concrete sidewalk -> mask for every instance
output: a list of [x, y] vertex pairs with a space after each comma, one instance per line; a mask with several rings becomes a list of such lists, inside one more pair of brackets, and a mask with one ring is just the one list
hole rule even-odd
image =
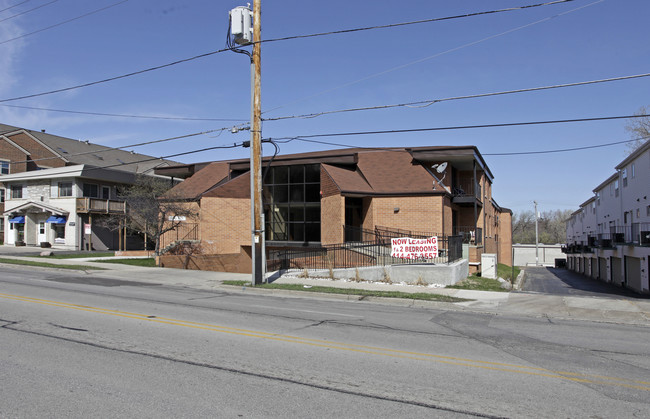
[[[12, 259], [30, 260], [55, 264], [69, 264], [95, 266], [106, 270], [68, 271], [99, 278], [108, 278], [126, 281], [196, 289], [217, 292], [242, 293], [251, 293], [263, 295], [282, 295], [283, 297], [333, 299], [355, 301], [361, 300], [413, 307], [483, 312], [499, 315], [544, 317], [551, 319], [585, 320], [650, 326], [650, 299], [642, 297], [636, 298], [616, 296], [564, 296], [525, 292], [496, 292], [450, 289], [434, 287], [321, 279], [301, 278], [294, 276], [283, 276], [273, 282], [280, 284], [284, 283], [301, 284], [307, 287], [319, 286], [386, 291], [398, 291], [406, 293], [429, 293], [445, 295], [472, 300], [467, 302], [450, 303], [430, 301], [357, 296], [268, 289], [249, 287], [238, 287], [223, 285], [224, 280], [250, 281], [252, 275], [220, 272], [141, 267], [112, 263], [90, 262], [93, 258], [54, 259], [39, 257], [3, 255]], [[1, 265], [0, 266], [18, 267], [18, 265]], [[25, 267], [31, 269], [39, 268]]]

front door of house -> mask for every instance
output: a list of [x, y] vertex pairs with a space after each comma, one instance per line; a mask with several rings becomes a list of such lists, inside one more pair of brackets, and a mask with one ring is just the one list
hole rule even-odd
[[43, 221], [42, 221], [38, 223], [38, 227], [37, 244], [43, 243], [48, 241], [46, 231], [47, 233], [47, 227], [45, 222]]

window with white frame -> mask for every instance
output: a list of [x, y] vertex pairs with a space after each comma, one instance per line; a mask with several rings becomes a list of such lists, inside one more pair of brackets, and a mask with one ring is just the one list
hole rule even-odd
[[58, 185], [58, 196], [61, 197], [72, 197], [73, 195], [72, 186], [72, 182], [59, 182]]
[[22, 185], [15, 185], [11, 186], [11, 199], [22, 199], [23, 196]]
[[635, 165], [633, 162], [630, 167], [631, 175], [630, 173], [631, 177], [631, 178], [635, 178]]
[[9, 174], [10, 161], [0, 161], [0, 174], [2, 175]]
[[623, 187], [627, 187], [628, 182], [627, 175], [627, 169], [625, 168], [621, 170], [621, 174]]

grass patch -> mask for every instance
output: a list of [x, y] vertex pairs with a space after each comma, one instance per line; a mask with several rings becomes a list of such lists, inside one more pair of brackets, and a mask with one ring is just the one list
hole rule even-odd
[[[309, 292], [313, 292], [337, 294], [365, 296], [406, 299], [435, 301], [448, 302], [461, 302], [470, 300], [448, 296], [438, 294], [424, 293], [410, 293], [394, 291], [377, 291], [354, 289], [317, 286], [313, 286], [306, 288], [301, 284], [263, 284], [255, 287], [257, 288], [276, 289]], [[251, 285], [251, 281], [223, 281], [223, 285], [244, 286]]]
[[491, 291], [508, 292], [510, 291], [501, 287], [501, 283], [495, 279], [485, 278], [473, 275], [453, 285], [448, 286], [445, 288], [470, 290]]
[[513, 268], [507, 265], [499, 263], [497, 267], [497, 276], [514, 283], [521, 270], [517, 267], [514, 267], [514, 278], [513, 275]]
[[106, 263], [124, 264], [127, 265], [145, 267], [157, 267], [156, 262], [154, 258], [143, 258], [133, 259], [124, 258], [120, 259], [95, 260], [89, 262]]
[[106, 270], [103, 268], [84, 265], [53, 264], [45, 262], [41, 262], [25, 260], [10, 259], [4, 258], [0, 258], [0, 263], [4, 263], [8, 264], [30, 266], [50, 268], [68, 269], [75, 270]]
[[[70, 259], [79, 258], [102, 257], [113, 257], [116, 252], [94, 252], [90, 253], [85, 253], [63, 254], [56, 254], [56, 253], [51, 256], [38, 256], [47, 259]], [[49, 249], [45, 249], [46, 251]]]

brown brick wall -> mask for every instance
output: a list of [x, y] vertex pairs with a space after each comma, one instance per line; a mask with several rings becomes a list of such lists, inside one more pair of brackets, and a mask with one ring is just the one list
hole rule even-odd
[[499, 227], [498, 231], [499, 241], [499, 254], [500, 260], [498, 261], [512, 267], [512, 215], [508, 212], [502, 212], [499, 216]]
[[331, 196], [340, 194], [340, 190], [322, 166], [321, 165], [320, 174], [320, 181], [321, 195], [323, 198]]
[[[19, 133], [7, 137], [13, 142], [29, 152], [31, 154], [28, 160], [33, 160], [26, 166], [22, 166], [23, 170], [19, 170], [20, 164], [16, 164], [17, 168], [15, 172], [12, 169], [12, 174], [29, 170], [34, 170], [39, 167], [47, 167], [52, 168], [65, 166], [65, 162], [60, 158], [25, 133]], [[23, 155], [20, 159], [16, 159], [15, 161], [24, 161], [26, 156]], [[17, 149], [4, 141], [1, 141], [18, 152]], [[0, 157], [2, 152], [0, 149]]]
[[19, 173], [27, 171], [27, 165], [25, 162], [27, 159], [27, 155], [14, 146], [9, 143], [5, 140], [0, 138], [0, 160], [10, 161], [10, 165], [9, 169], [11, 174], [15, 173]]
[[250, 213], [250, 199], [228, 198], [213, 198], [203, 197], [201, 201], [200, 234], [202, 248], [205, 253], [214, 254], [239, 254], [242, 246], [250, 246], [251, 242]]
[[[443, 202], [445, 198], [440, 195], [434, 196], [406, 197], [372, 197], [373, 216], [375, 225], [416, 231], [429, 232], [437, 234], [442, 234], [443, 230], [443, 213], [445, 218], [445, 225], [452, 223], [451, 211], [443, 210]], [[399, 208], [399, 212], [395, 212], [395, 208]]]
[[344, 241], [343, 230], [342, 226], [345, 224], [345, 198], [340, 195], [333, 195], [321, 198], [321, 242], [323, 245], [343, 243]]
[[251, 273], [251, 267], [250, 246], [236, 254], [212, 254], [196, 255], [188, 257], [181, 255], [169, 255], [159, 257], [159, 263], [161, 267], [182, 269], [197, 270], [202, 270], [223, 272], [246, 273]]

